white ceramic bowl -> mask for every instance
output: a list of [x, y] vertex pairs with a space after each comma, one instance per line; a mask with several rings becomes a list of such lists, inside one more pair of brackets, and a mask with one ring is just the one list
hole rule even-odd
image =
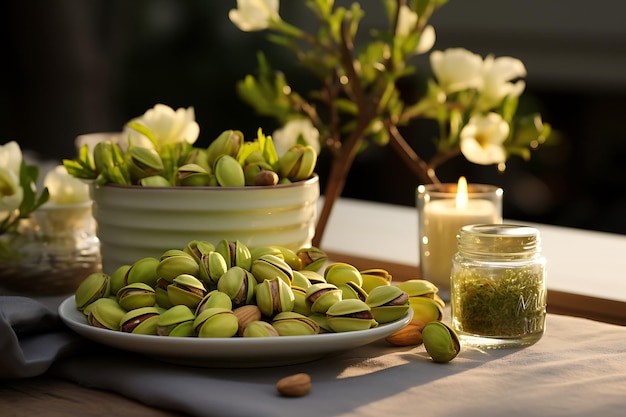
[[308, 180], [291, 184], [266, 187], [148, 187], [109, 185], [92, 188], [94, 216], [97, 222], [104, 272], [111, 273], [119, 266], [132, 263], [144, 257], [158, 257], [167, 249], [182, 249], [190, 240], [206, 240], [215, 244], [223, 239], [234, 241], [238, 240], [249, 246], [278, 245], [294, 249], [310, 246], [314, 234], [317, 204], [320, 193], [318, 176]]

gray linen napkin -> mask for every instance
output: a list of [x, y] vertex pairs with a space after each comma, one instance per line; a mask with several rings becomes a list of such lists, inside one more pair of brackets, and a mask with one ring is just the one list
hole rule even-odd
[[68, 331], [59, 319], [57, 313], [45, 305], [30, 298], [18, 296], [0, 296], [0, 378], [14, 378], [35, 376], [45, 373], [53, 362], [58, 358], [75, 350], [81, 345], [85, 343], [84, 339]]

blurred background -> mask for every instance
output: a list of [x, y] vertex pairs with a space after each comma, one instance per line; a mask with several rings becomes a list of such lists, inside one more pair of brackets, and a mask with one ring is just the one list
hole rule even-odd
[[[201, 129], [198, 145], [205, 146], [225, 129], [239, 129], [252, 138], [260, 125], [267, 134], [277, 127], [272, 120], [261, 118], [239, 99], [235, 91], [236, 82], [256, 69], [256, 50], [264, 49], [275, 67], [285, 71], [292, 84], [307, 86], [292, 58], [268, 43], [264, 33], [243, 33], [228, 21], [228, 10], [235, 7], [236, 0], [205, 1], [201, 0], [5, 0], [0, 6], [1, 93], [0, 98], [0, 144], [16, 139], [24, 150], [33, 150], [40, 158], [58, 160], [75, 157], [74, 138], [79, 134], [120, 130], [124, 123], [160, 102], [175, 108], [193, 106]], [[471, 181], [500, 185], [505, 189], [504, 216], [508, 218], [626, 234], [626, 132], [622, 125], [626, 108], [626, 25], [622, 24], [626, 5], [612, 0], [525, 0], [451, 0], [431, 19], [437, 33], [435, 48], [464, 47], [482, 55], [511, 56], [521, 59], [527, 67], [526, 90], [520, 107], [540, 111], [544, 120], [560, 132], [558, 142], [534, 152], [530, 161], [511, 158], [504, 173], [498, 173], [495, 167], [472, 166], [460, 158], [444, 165], [440, 171], [441, 180], [454, 183], [463, 174]], [[375, 147], [359, 155], [342, 195], [348, 197], [413, 206], [418, 180], [389, 148]], [[306, 25], [303, 2], [282, 1], [281, 12], [286, 20]], [[378, 24], [380, 0], [361, 0], [368, 15], [363, 27]], [[420, 152], [429, 154], [419, 124], [407, 132], [413, 146]], [[322, 153], [318, 170], [324, 185], [329, 160]], [[409, 80], [404, 88], [410, 93], [414, 86]]]

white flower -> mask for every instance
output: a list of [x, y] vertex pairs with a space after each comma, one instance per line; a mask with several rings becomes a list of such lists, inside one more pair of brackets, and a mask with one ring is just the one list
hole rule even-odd
[[229, 19], [241, 30], [247, 32], [264, 30], [270, 27], [271, 23], [280, 20], [279, 11], [279, 0], [237, 0], [237, 8], [229, 10]]
[[0, 146], [0, 212], [5, 212], [0, 214], [0, 218], [4, 218], [7, 212], [11, 212], [19, 207], [23, 198], [23, 190], [20, 184], [20, 169], [22, 161], [22, 152], [17, 142], [12, 141]]
[[404, 37], [410, 34], [414, 29], [417, 23], [418, 19], [418, 15], [406, 5], [402, 5], [398, 12], [398, 21], [396, 33], [397, 36]]
[[486, 115], [478, 115], [471, 117], [468, 123], [462, 130], [460, 134], [460, 147], [465, 158], [471, 162], [478, 164], [485, 165], [502, 163], [506, 161], [506, 152], [502, 144], [508, 137], [510, 128], [508, 123], [497, 113], [490, 113]]
[[[119, 139], [119, 144], [123, 149], [127, 149], [129, 144], [150, 148], [156, 148], [158, 152], [160, 146], [182, 142], [195, 143], [199, 135], [199, 126], [195, 119], [194, 107], [185, 108], [179, 108], [175, 111], [169, 106], [162, 104], [156, 104], [153, 108], [148, 110], [141, 116], [130, 121], [125, 127]], [[150, 131], [153, 136], [156, 143], [153, 143], [146, 135], [128, 125], [133, 123], [140, 125]]]
[[273, 133], [272, 138], [277, 153], [280, 157], [287, 152], [293, 146], [304, 141], [304, 144], [309, 145], [315, 149], [316, 153], [320, 153], [319, 131], [315, 128], [310, 120], [301, 118], [289, 121], [287, 124]]
[[47, 173], [44, 182], [44, 186], [48, 188], [49, 194], [49, 198], [48, 203], [61, 205], [66, 204], [76, 204], [86, 202], [90, 200], [88, 185], [82, 181], [69, 175], [66, 169], [62, 164]]
[[432, 69], [442, 89], [447, 93], [454, 93], [465, 89], [472, 88], [481, 89], [483, 82], [482, 70], [483, 68], [483, 60], [481, 56], [473, 53], [463, 48], [450, 48], [443, 51], [433, 51], [430, 56], [430, 61]]
[[477, 105], [479, 109], [484, 110], [492, 109], [498, 106], [506, 96], [517, 97], [522, 93], [525, 87], [524, 81], [520, 80], [514, 83], [510, 82], [511, 80], [526, 76], [526, 69], [523, 63], [518, 59], [510, 57], [501, 57], [495, 58], [490, 55], [485, 58], [482, 71], [483, 75], [483, 85], [480, 98]]
[[435, 28], [431, 25], [427, 25], [422, 32], [420, 38], [416, 51], [417, 54], [422, 54], [427, 52], [433, 48], [436, 39]]

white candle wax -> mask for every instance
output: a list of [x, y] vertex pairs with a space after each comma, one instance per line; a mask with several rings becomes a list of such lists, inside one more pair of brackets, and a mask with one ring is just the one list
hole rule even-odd
[[426, 246], [420, 260], [423, 279], [429, 280], [443, 290], [449, 289], [449, 281], [451, 269], [451, 260], [457, 249], [456, 242], [456, 236], [461, 227], [469, 224], [500, 223], [502, 219], [493, 202], [482, 199], [469, 199], [464, 207], [457, 207], [455, 199], [431, 200], [424, 205], [423, 212], [423, 235], [421, 244]]

